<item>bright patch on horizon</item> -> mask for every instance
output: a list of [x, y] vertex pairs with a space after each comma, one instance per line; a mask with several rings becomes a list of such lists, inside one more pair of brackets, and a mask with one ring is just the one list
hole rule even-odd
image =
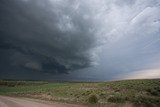
[[146, 69], [148, 70], [135, 71], [129, 74], [126, 74], [124, 77], [124, 79], [147, 79], [160, 78], [160, 69]]

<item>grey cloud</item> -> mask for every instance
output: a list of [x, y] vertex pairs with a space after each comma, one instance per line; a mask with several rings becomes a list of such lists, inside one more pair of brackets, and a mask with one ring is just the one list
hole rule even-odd
[[[100, 80], [115, 79], [123, 79], [129, 75], [133, 75], [135, 71], [138, 74], [139, 71], [145, 71], [142, 73], [146, 73], [146, 75], [151, 75], [145, 70], [152, 69], [159, 69], [160, 63], [159, 59], [160, 59], [159, 55], [160, 55], [160, 21], [159, 22], [160, 16], [160, 9], [159, 4], [160, 2], [157, 0], [149, 0], [151, 1], [143, 0], [135, 0], [134, 3], [129, 2], [125, 2], [126, 0], [121, 1], [117, 0], [113, 0], [106, 4], [109, 8], [108, 10], [102, 11], [104, 12], [101, 17], [103, 20], [102, 26], [104, 26], [104, 33], [106, 37], [108, 37], [106, 44], [102, 47], [102, 51], [99, 56], [100, 56], [100, 58], [99, 65], [93, 68], [88, 69], [85, 71], [90, 72], [90, 77], [94, 77]], [[84, 77], [85, 72], [80, 76]]]

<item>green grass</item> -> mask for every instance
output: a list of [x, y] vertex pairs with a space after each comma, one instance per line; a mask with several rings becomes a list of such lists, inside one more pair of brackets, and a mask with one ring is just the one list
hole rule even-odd
[[128, 102], [140, 105], [144, 105], [145, 106], [150, 105], [150, 107], [155, 106], [155, 107], [160, 105], [160, 79], [155, 79], [149, 80], [132, 80], [114, 81], [110, 82], [92, 83], [81, 83], [63, 82], [57, 83], [59, 82], [51, 83], [53, 82], [33, 81], [0, 81], [0, 95], [18, 96], [36, 98], [47, 100], [64, 102], [81, 104], [90, 105], [90, 103], [94, 103], [95, 106], [104, 106], [108, 105], [117, 104]]

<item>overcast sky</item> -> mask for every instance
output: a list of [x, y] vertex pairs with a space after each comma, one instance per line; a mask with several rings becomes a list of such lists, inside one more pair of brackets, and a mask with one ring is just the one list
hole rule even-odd
[[142, 78], [160, 78], [160, 0], [0, 0], [0, 79], [25, 79], [70, 80], [86, 80], [99, 81], [123, 79]]

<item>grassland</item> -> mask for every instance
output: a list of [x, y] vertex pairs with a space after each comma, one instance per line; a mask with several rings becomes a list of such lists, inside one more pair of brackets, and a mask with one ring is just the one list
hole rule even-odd
[[125, 80], [119, 81], [105, 82], [93, 83], [89, 83], [61, 82], [53, 82], [33, 81], [9, 81], [1, 80], [0, 83], [0, 95], [16, 96], [23, 97], [36, 98], [44, 100], [56, 101], [63, 102], [80, 104], [98, 107], [96, 106], [106, 107], [104, 106], [111, 107], [118, 107], [117, 104], [120, 105], [126, 103], [131, 103], [135, 105], [136, 105], [136, 107], [140, 106], [149, 107], [159, 107], [160, 103], [160, 79], [150, 79], [146, 80]]

